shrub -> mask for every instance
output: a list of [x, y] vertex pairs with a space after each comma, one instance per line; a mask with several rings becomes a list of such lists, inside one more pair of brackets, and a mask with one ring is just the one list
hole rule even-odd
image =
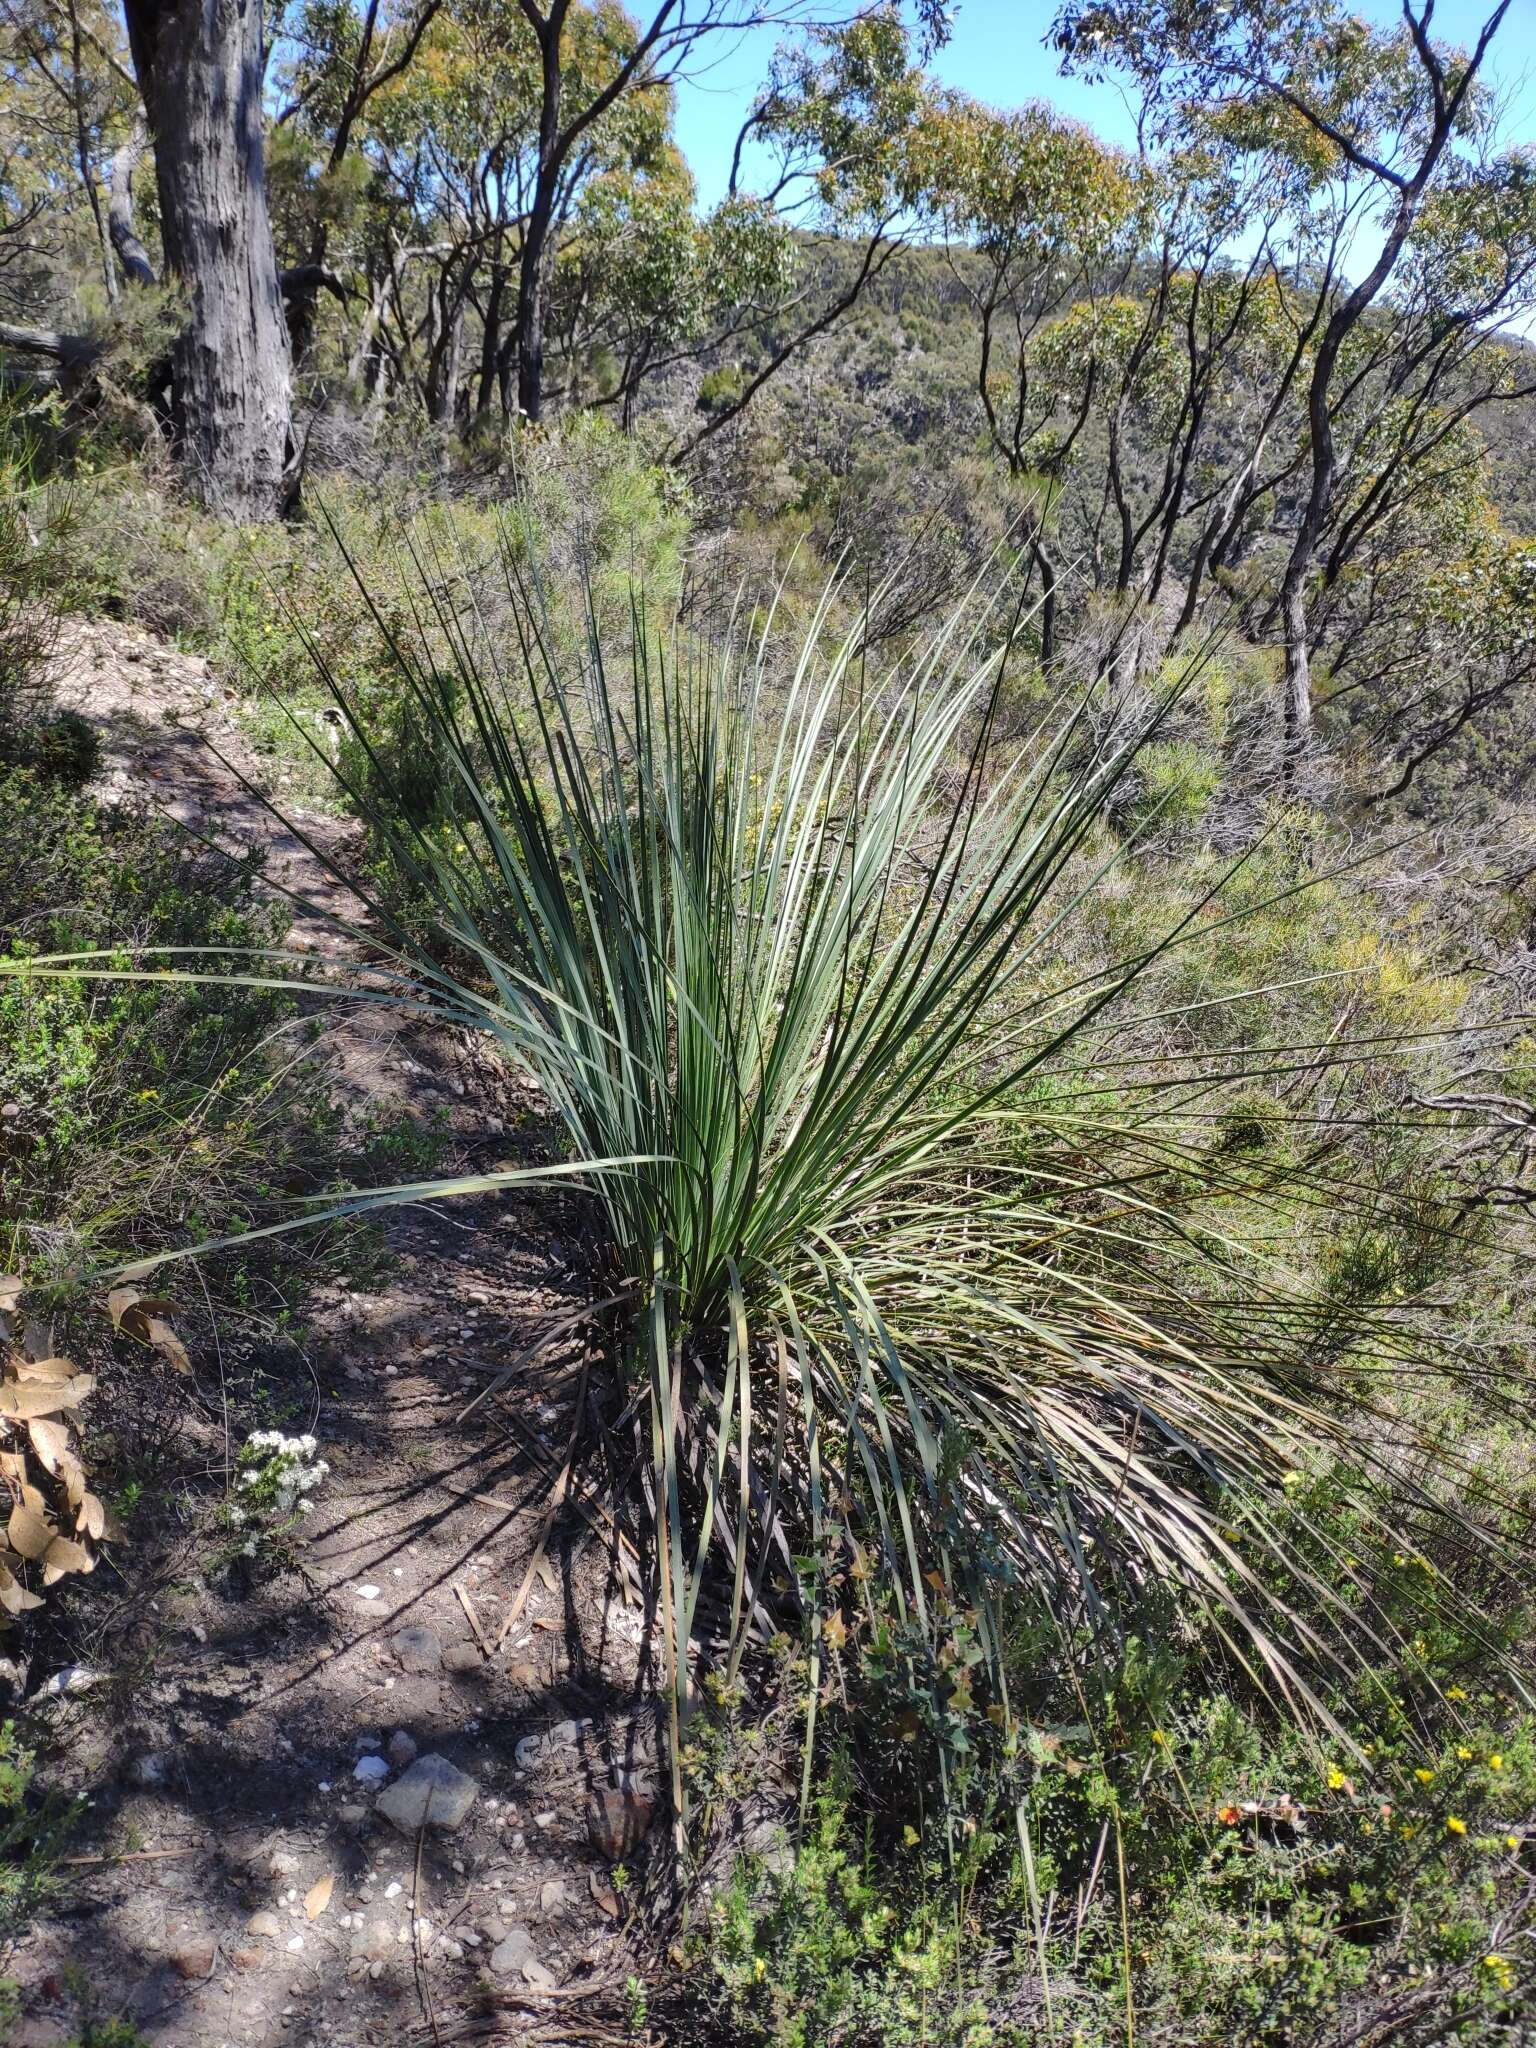
[[29, 972], [27, 963], [49, 954], [101, 948], [91, 965], [129, 969], [131, 947], [142, 945], [268, 945], [284, 927], [285, 915], [253, 901], [253, 876], [137, 811], [82, 801], [28, 769], [0, 775], [0, 803], [9, 824], [0, 849], [0, 921], [6, 971], [0, 978], [0, 1205], [8, 1228], [0, 1259], [34, 1280], [78, 1273], [93, 1247], [150, 1248], [253, 1213], [262, 1192], [304, 1167], [324, 1120], [308, 1138], [270, 1084], [267, 1043], [290, 1006], [270, 993]]

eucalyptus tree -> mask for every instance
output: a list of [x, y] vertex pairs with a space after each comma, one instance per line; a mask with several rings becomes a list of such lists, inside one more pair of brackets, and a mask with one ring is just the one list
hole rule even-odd
[[[732, 204], [754, 201], [759, 213], [789, 221], [808, 237], [829, 236], [852, 244], [854, 257], [846, 272], [820, 293], [811, 285], [781, 307], [756, 364], [745, 373], [735, 394], [674, 450], [674, 459], [685, 459], [739, 416], [782, 368], [846, 314], [896, 255], [936, 219], [939, 120], [944, 100], [923, 66], [932, 45], [945, 32], [946, 9], [922, 4], [912, 27], [895, 0], [882, 0], [844, 21], [818, 24], [782, 47], [737, 137], [729, 185]], [[766, 163], [760, 192], [748, 193], [751, 157]], [[736, 326], [751, 325], [756, 309], [748, 306]]]
[[123, 0], [134, 70], [153, 143], [160, 221], [167, 271], [185, 294], [186, 318], [172, 352], [173, 432], [185, 481], [193, 495], [239, 523], [276, 517], [290, 492], [288, 346], [267, 198], [263, 96], [266, 50], [263, 12], [256, 0]]
[[[1298, 300], [1312, 299], [1305, 356], [1304, 462], [1276, 479], [1287, 487], [1289, 543], [1271, 608], [1285, 646], [1284, 735], [1289, 760], [1303, 752], [1312, 733], [1316, 574], [1333, 526], [1346, 465], [1340, 446], [1340, 417], [1368, 395], [1405, 389], [1442, 349], [1470, 353], [1520, 302], [1530, 275], [1524, 259], [1501, 267], [1497, 252], [1508, 202], [1529, 186], [1530, 159], [1498, 150], [1492, 97], [1481, 80], [1488, 51], [1507, 14], [1508, 0], [1489, 12], [1469, 53], [1454, 49], [1432, 35], [1434, 0], [1406, 0], [1397, 27], [1375, 28], [1333, 0], [1236, 0], [1218, 9], [1184, 0], [1070, 0], [1058, 15], [1055, 35], [1070, 67], [1128, 73], [1143, 93], [1142, 134], [1169, 146], [1187, 139], [1192, 123], [1238, 150], [1283, 165], [1295, 183], [1288, 245]], [[1428, 330], [1393, 302], [1421, 247], [1438, 237], [1457, 247], [1480, 283], [1457, 308], [1427, 300]], [[1370, 371], [1353, 367], [1354, 344], [1363, 328]]]
[[1140, 254], [1141, 185], [1133, 162], [1039, 104], [1003, 113], [951, 93], [925, 125], [921, 151], [947, 244], [965, 249], [954, 269], [974, 307], [978, 322], [977, 387], [989, 441], [1029, 494], [1023, 516], [1027, 546], [1042, 589], [1039, 628], [1042, 663], [1050, 665], [1056, 653], [1060, 571], [1048, 534], [1048, 521], [1063, 477], [1071, 467], [1094, 400], [1097, 379], [1089, 374], [1077, 404], [1063, 407], [1061, 384], [1038, 375], [1038, 344], [1053, 324], [1126, 285]]

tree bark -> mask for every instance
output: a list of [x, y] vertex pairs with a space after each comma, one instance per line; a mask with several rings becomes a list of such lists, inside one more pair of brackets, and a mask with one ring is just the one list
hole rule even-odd
[[190, 315], [172, 353], [173, 430], [188, 488], [200, 501], [241, 524], [276, 518], [286, 507], [290, 417], [287, 336], [275, 262], [265, 178], [262, 103], [264, 51], [260, 0], [126, 0], [125, 12], [134, 62], [154, 143], [166, 268], [185, 288]]
[[152, 262], [145, 246], [137, 233], [133, 208], [132, 179], [148, 143], [147, 129], [142, 120], [136, 123], [132, 134], [115, 155], [111, 168], [108, 223], [111, 242], [129, 282], [141, 286], [152, 286], [157, 282]]
[[524, 234], [520, 257], [516, 322], [519, 409], [529, 421], [537, 421], [542, 411], [545, 307], [547, 302], [545, 269], [561, 166], [560, 123], [562, 88], [562, 37], [565, 13], [563, 0], [555, 0], [540, 38], [542, 80], [538, 167], [533, 198]]

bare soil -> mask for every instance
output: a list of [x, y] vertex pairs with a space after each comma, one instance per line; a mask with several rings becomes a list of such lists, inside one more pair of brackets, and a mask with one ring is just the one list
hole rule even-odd
[[[362, 1285], [328, 1279], [308, 1302], [301, 1333], [264, 1359], [195, 1351], [199, 1413], [186, 1432], [186, 1539], [125, 1563], [110, 1598], [100, 1581], [80, 1607], [74, 1644], [56, 1642], [22, 1681], [48, 1723], [54, 1773], [91, 1803], [69, 1846], [66, 1882], [0, 1967], [23, 1991], [15, 2048], [72, 2041], [87, 2017], [121, 2016], [158, 2048], [585, 2038], [639, 1965], [615, 1849], [626, 1854], [660, 1803], [653, 1647], [631, 1560], [599, 1504], [566, 1498], [564, 1452], [591, 1365], [576, 1312], [597, 1291], [573, 1206], [509, 1195], [388, 1211], [381, 1274]], [[267, 885], [363, 918], [304, 842], [345, 860], [357, 842], [346, 820], [300, 815], [289, 830], [241, 782], [263, 778], [233, 700], [204, 666], [124, 626], [72, 624], [57, 651], [58, 698], [101, 727], [104, 792], [143, 798], [231, 850], [262, 849]], [[473, 1044], [381, 1009], [332, 1009], [304, 1056], [307, 1086], [352, 1117], [399, 1103], [436, 1118], [455, 1169], [515, 1164], [540, 1140], [540, 1106]], [[219, 1553], [214, 1519], [229, 1455], [228, 1402], [265, 1373], [283, 1384], [332, 1471], [285, 1569], [252, 1569]], [[461, 1826], [403, 1832], [376, 1810], [411, 1744], [470, 1775], [477, 1797]], [[294, 934], [317, 953], [342, 947], [324, 920], [300, 910]]]

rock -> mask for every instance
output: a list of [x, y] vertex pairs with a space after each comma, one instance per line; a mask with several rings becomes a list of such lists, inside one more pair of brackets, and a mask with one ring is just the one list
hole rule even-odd
[[743, 1841], [743, 1853], [759, 1862], [770, 1876], [783, 1877], [793, 1870], [795, 1861], [794, 1850], [783, 1824], [768, 1817], [747, 1831]]
[[411, 1627], [397, 1632], [390, 1639], [390, 1646], [403, 1670], [416, 1674], [424, 1674], [437, 1670], [442, 1662], [442, 1645], [437, 1635], [430, 1629], [423, 1627]]
[[375, 1920], [354, 1931], [351, 1943], [351, 1952], [354, 1957], [372, 1959], [387, 1955], [393, 1943], [394, 1937], [391, 1929], [385, 1921]]
[[246, 1923], [246, 1932], [251, 1935], [271, 1939], [277, 1937], [281, 1930], [281, 1924], [275, 1914], [267, 1910], [261, 1910], [252, 1914]]
[[53, 1698], [77, 1694], [100, 1682], [101, 1674], [88, 1666], [80, 1665], [69, 1665], [52, 1674], [41, 1689], [44, 1697]]
[[383, 1756], [372, 1754], [365, 1754], [356, 1761], [353, 1770], [353, 1778], [366, 1784], [380, 1784], [390, 1776], [390, 1765]]
[[526, 1982], [534, 1989], [553, 1990], [557, 1982], [551, 1972], [534, 1958], [530, 1957], [521, 1964], [521, 1972]]
[[415, 1760], [418, 1754], [418, 1745], [409, 1733], [403, 1730], [396, 1730], [389, 1739], [386, 1754], [391, 1765], [401, 1770]]
[[261, 1950], [251, 1947], [242, 1947], [233, 1953], [230, 1960], [234, 1969], [243, 1973], [259, 1966], [263, 1959]]
[[528, 1770], [534, 1768], [538, 1762], [542, 1751], [542, 1738], [536, 1735], [531, 1735], [521, 1739], [515, 1747], [514, 1758], [517, 1769]]
[[541, 1886], [539, 1897], [540, 1911], [547, 1915], [557, 1911], [567, 1902], [567, 1893], [564, 1883], [557, 1879], [550, 1879]]
[[655, 1817], [656, 1801], [650, 1793], [637, 1789], [620, 1790], [611, 1786], [596, 1789], [589, 1802], [587, 1813], [589, 1839], [598, 1853], [612, 1864], [631, 1856], [649, 1830]]
[[484, 1659], [478, 1647], [469, 1643], [458, 1643], [450, 1646], [442, 1652], [441, 1662], [444, 1669], [452, 1673], [463, 1675], [480, 1671], [483, 1667]]
[[554, 1725], [550, 1730], [547, 1738], [550, 1744], [560, 1746], [572, 1744], [578, 1739], [578, 1723], [574, 1720], [566, 1720]]
[[283, 1850], [274, 1850], [269, 1858], [268, 1867], [269, 1874], [276, 1879], [295, 1873], [299, 1868], [299, 1860], [297, 1856]]
[[402, 1832], [412, 1834], [425, 1823], [442, 1830], [454, 1830], [466, 1819], [479, 1790], [474, 1780], [436, 1753], [418, 1758], [380, 1797], [377, 1810], [391, 1820]]
[[358, 1803], [346, 1803], [339, 1809], [338, 1818], [343, 1825], [350, 1827], [359, 1827], [368, 1820], [368, 1808]]
[[200, 1979], [212, 1974], [217, 1946], [211, 1935], [180, 1935], [168, 1950], [168, 1958], [180, 1975], [187, 1979]]
[[508, 1975], [521, 1970], [527, 1962], [533, 1959], [533, 1940], [530, 1932], [525, 1926], [517, 1925], [509, 1928], [493, 1949], [489, 1959], [489, 1966], [495, 1974]]
[[147, 1752], [130, 1759], [125, 1775], [130, 1784], [143, 1789], [157, 1789], [166, 1785], [169, 1775], [169, 1760], [163, 1753]]

